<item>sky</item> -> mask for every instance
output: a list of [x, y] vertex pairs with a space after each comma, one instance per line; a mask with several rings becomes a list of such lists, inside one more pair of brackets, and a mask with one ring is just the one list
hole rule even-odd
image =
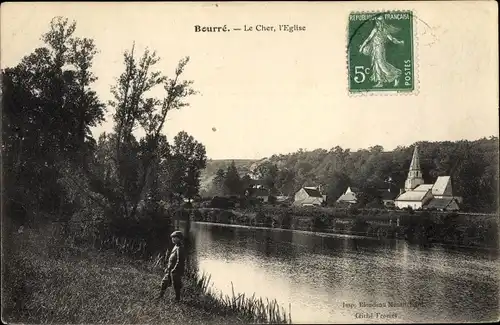
[[[420, 141], [473, 140], [498, 134], [498, 20], [496, 2], [404, 2], [374, 3], [365, 1], [333, 3], [35, 3], [3, 3], [1, 7], [1, 68], [15, 66], [23, 57], [42, 45], [40, 36], [48, 30], [50, 21], [54, 16], [63, 16], [77, 22], [76, 36], [93, 38], [99, 51], [94, 62], [93, 71], [99, 78], [94, 87], [103, 102], [111, 99], [110, 88], [123, 70], [123, 52], [134, 44], [139, 54], [147, 47], [155, 50], [162, 59], [157, 67], [167, 75], [172, 76], [178, 61], [186, 55], [191, 59], [185, 71], [185, 78], [193, 80], [199, 94], [189, 99], [190, 107], [170, 113], [163, 131], [170, 139], [183, 129], [206, 146], [208, 157], [212, 159], [258, 159], [276, 154], [339, 146], [355, 150], [381, 144], [386, 150]], [[412, 9], [416, 18], [414, 43], [416, 67], [417, 90], [413, 94], [350, 95], [348, 91], [347, 62], [347, 32], [348, 16], [351, 11], [372, 11], [390, 9]], [[207, 33], [195, 32], [195, 25], [239, 27], [259, 25], [269, 26], [283, 24], [306, 26], [306, 30], [299, 32], [249, 32]], [[108, 109], [105, 122], [92, 130], [94, 136], [113, 130], [112, 110]]]

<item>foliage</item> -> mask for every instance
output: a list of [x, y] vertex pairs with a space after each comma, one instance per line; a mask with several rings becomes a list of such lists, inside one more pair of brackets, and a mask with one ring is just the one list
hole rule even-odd
[[162, 182], [162, 192], [164, 197], [168, 197], [172, 200], [180, 201], [183, 198], [192, 199], [198, 194], [200, 186], [200, 175], [201, 171], [206, 165], [206, 151], [204, 146], [182, 130], [174, 139], [174, 143], [170, 150], [169, 156], [163, 161], [160, 164], [159, 170], [160, 182]]
[[49, 31], [42, 36], [44, 47], [35, 49], [33, 53], [23, 58], [17, 66], [2, 71], [2, 97], [3, 101], [2, 126], [2, 144], [6, 208], [21, 223], [32, 221], [43, 214], [47, 216], [51, 215], [59, 219], [72, 212], [68, 209], [72, 202], [65, 201], [65, 190], [57, 181], [61, 177], [60, 164], [65, 161], [84, 163], [90, 155], [95, 143], [91, 136], [90, 127], [103, 121], [104, 107], [91, 87], [96, 78], [90, 70], [94, 56], [97, 52], [92, 40], [74, 36], [76, 24], [60, 17], [52, 19]]
[[[278, 176], [281, 176], [279, 181], [286, 181], [286, 175], [278, 175], [279, 170], [276, 164], [273, 164], [267, 161], [258, 166], [254, 172], [256, 178], [262, 180], [266, 188], [271, 189], [275, 189], [278, 184]], [[285, 179], [282, 178], [285, 177]]]
[[327, 179], [327, 185], [328, 183], [327, 192], [327, 203], [332, 206], [337, 200], [346, 190], [350, 183], [349, 177], [344, 173], [336, 171], [331, 174]]
[[234, 160], [228, 167], [225, 173], [224, 172], [223, 189], [224, 194], [229, 195], [239, 195], [243, 194], [243, 191], [242, 182], [235, 165]]
[[[134, 46], [131, 51], [124, 54], [125, 70], [118, 79], [117, 85], [111, 88], [115, 99], [109, 103], [115, 110], [114, 118], [115, 124], [114, 133], [106, 144], [110, 158], [106, 163], [114, 172], [107, 183], [102, 183], [93, 189], [105, 197], [115, 212], [127, 219], [134, 219], [140, 207], [147, 203], [150, 196], [159, 196], [156, 192], [165, 193], [165, 181], [180, 186], [190, 184], [181, 190], [172, 186], [168, 189], [172, 195], [192, 197], [197, 189], [196, 178], [199, 174], [199, 168], [204, 167], [205, 148], [184, 132], [179, 133], [174, 140], [174, 145], [170, 147], [165, 136], [161, 134], [168, 112], [188, 106], [185, 99], [196, 92], [191, 87], [192, 81], [181, 81], [180, 78], [190, 58], [181, 59], [172, 80], [154, 69], [159, 60], [155, 52], [151, 52], [147, 49], [138, 61], [134, 55]], [[162, 84], [165, 91], [163, 98], [151, 97], [150, 92]], [[132, 132], [140, 125], [146, 135], [137, 140]], [[161, 173], [163, 179], [157, 183], [157, 173]], [[95, 161], [97, 167], [101, 162]], [[167, 160], [170, 166], [165, 166]]]

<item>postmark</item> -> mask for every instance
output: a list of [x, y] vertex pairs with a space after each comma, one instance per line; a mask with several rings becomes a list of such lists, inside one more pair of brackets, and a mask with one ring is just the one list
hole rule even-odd
[[414, 35], [413, 12], [408, 10], [401, 11], [359, 12], [353, 12], [349, 15], [348, 26], [348, 41], [347, 45], [348, 59], [348, 81], [350, 93], [385, 93], [389, 92], [404, 93], [412, 93], [415, 89], [416, 81], [414, 47]]

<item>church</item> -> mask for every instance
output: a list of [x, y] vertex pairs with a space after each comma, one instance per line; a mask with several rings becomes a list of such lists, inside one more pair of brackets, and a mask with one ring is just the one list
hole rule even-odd
[[401, 194], [394, 201], [396, 207], [401, 209], [410, 207], [415, 210], [420, 209], [433, 209], [443, 211], [457, 211], [461, 202], [461, 197], [454, 196], [453, 193], [451, 178], [450, 176], [439, 176], [434, 184], [425, 184], [422, 175], [418, 150], [418, 146], [415, 147], [409, 170], [408, 176], [405, 182], [405, 187]]

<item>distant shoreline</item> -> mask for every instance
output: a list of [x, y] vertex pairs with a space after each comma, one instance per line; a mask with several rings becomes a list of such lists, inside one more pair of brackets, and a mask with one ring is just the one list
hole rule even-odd
[[[319, 236], [320, 237], [333, 237], [344, 238], [382, 240], [399, 241], [407, 243], [408, 241], [404, 239], [398, 238], [381, 238], [372, 236], [336, 233], [332, 232], [317, 232], [305, 230], [291, 229], [275, 228], [259, 226], [252, 226], [233, 224], [221, 223], [213, 222], [195, 221], [191, 221], [195, 224], [208, 225], [232, 228], [241, 228], [262, 230], [266, 230], [288, 232], [293, 232]], [[448, 244], [433, 242], [429, 248], [429, 249], [446, 248], [451, 248], [472, 250], [493, 251], [500, 251], [500, 248], [489, 247], [481, 246], [466, 246], [460, 245]]]
[[288, 231], [325, 237], [371, 238], [381, 240], [401, 240], [412, 243], [461, 249], [481, 249], [498, 251], [498, 215], [479, 215], [470, 214], [443, 213], [392, 211], [359, 211], [355, 213], [350, 211], [295, 208], [265, 206], [254, 209], [232, 209], [200, 208], [186, 209], [189, 213], [189, 218], [196, 223], [240, 228]]
[[219, 223], [215, 222], [193, 221], [193, 223], [198, 224], [214, 225], [235, 228], [242, 228], [255, 229], [276, 231], [301, 233], [320, 236], [321, 237], [332, 237], [355, 238], [369, 238], [375, 240], [379, 238], [373, 237], [369, 237], [361, 235], [350, 234], [346, 234], [331, 232], [317, 232], [305, 230], [295, 229], [288, 229], [276, 227], [254, 226], [245, 225], [237, 224]]

